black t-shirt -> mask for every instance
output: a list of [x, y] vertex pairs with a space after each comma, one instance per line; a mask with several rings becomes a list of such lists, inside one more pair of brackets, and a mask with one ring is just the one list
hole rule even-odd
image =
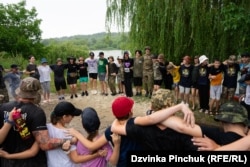
[[[26, 124], [30, 132], [40, 130], [45, 130], [47, 129], [46, 124], [46, 119], [45, 112], [40, 108], [34, 104], [30, 103], [19, 103], [15, 101], [11, 101], [11, 102], [3, 104], [0, 108], [0, 127], [2, 127], [4, 122], [4, 118], [8, 117], [9, 112], [15, 107], [20, 108], [21, 108], [22, 117], [26, 120]], [[22, 139], [19, 133], [14, 126], [13, 128], [11, 128], [5, 140], [1, 145], [3, 149], [9, 153], [16, 153], [21, 152], [30, 148], [36, 139], [32, 136], [26, 140]], [[44, 151], [40, 150], [37, 155], [31, 158], [14, 160], [16, 159], [10, 160], [2, 158], [1, 161], [1, 166], [6, 167], [18, 167], [22, 166], [29, 167], [46, 167], [47, 163], [46, 156]]]
[[68, 70], [68, 73], [77, 73], [78, 69], [79, 69], [77, 64], [76, 63], [70, 64], [70, 62], [67, 66]]
[[134, 118], [129, 119], [130, 123], [126, 125], [126, 129], [127, 137], [133, 140], [137, 141], [141, 143], [145, 150], [156, 151], [197, 151], [197, 147], [193, 145], [192, 140], [191, 142], [192, 136], [187, 135], [185, 134], [179, 133], [169, 128], [162, 130], [156, 125], [147, 126], [143, 126], [135, 125], [134, 122]]
[[79, 65], [79, 73], [80, 77], [88, 77], [88, 72], [87, 67], [88, 69], [88, 64], [84, 62], [83, 64], [79, 64], [78, 67]]
[[65, 64], [61, 64], [63, 65], [50, 65], [50, 67], [54, 73], [54, 80], [56, 81], [60, 81], [65, 79], [64, 76], [64, 71], [67, 67], [67, 65]]
[[208, 77], [210, 72], [210, 67], [206, 66], [208, 65], [203, 66], [199, 65], [198, 73], [198, 77], [197, 84], [200, 85], [210, 85], [210, 81]]
[[240, 136], [239, 134], [232, 132], [224, 132], [223, 129], [217, 127], [213, 127], [202, 125], [200, 125], [203, 137], [204, 135], [210, 138], [216, 142], [217, 144], [221, 145], [225, 145], [233, 142], [237, 140], [242, 138], [244, 136]]
[[188, 67], [184, 65], [181, 65], [179, 70], [180, 76], [180, 80], [179, 85], [180, 85], [184, 87], [190, 88], [192, 85], [192, 77], [193, 65], [188, 66]]
[[[118, 160], [117, 167], [127, 167], [127, 153], [130, 151], [138, 151], [142, 150], [141, 147], [140, 142], [137, 142], [128, 138], [127, 136], [121, 136], [120, 151], [119, 158]], [[104, 133], [107, 140], [113, 144], [111, 134], [112, 134], [111, 129], [109, 126], [105, 131], [105, 133]], [[128, 121], [127, 124], [130, 124], [131, 122], [132, 121]]]
[[223, 65], [224, 67], [223, 66], [224, 71], [224, 75], [223, 86], [227, 87], [228, 88], [235, 88], [237, 87], [237, 83], [238, 73], [240, 70], [239, 64], [236, 64], [236, 63], [232, 65]]
[[31, 77], [33, 77], [39, 80], [40, 76], [40, 75], [37, 68], [36, 64], [28, 64], [26, 68], [26, 71], [31, 72], [31, 71], [35, 71], [35, 73], [31, 73], [30, 76]]

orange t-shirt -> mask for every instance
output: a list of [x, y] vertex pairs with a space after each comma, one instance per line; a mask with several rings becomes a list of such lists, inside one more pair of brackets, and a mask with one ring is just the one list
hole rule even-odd
[[220, 73], [214, 76], [217, 76], [215, 78], [210, 80], [210, 85], [212, 86], [221, 85], [222, 84], [223, 76], [223, 72]]

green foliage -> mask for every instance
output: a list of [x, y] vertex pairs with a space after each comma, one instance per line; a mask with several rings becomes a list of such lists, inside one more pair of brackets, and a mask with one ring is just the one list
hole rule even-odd
[[26, 1], [22, 1], [16, 4], [9, 4], [5, 6], [0, 3], [0, 51], [6, 51], [9, 55], [14, 56], [20, 55], [27, 56], [31, 54], [40, 55], [38, 54], [43, 54], [43, 45], [40, 44], [41, 36], [41, 31], [39, 27], [42, 20], [36, 18], [37, 14], [35, 8], [28, 10], [25, 8], [26, 4]]
[[167, 59], [173, 61], [177, 61], [186, 54], [193, 56], [198, 55], [205, 54], [212, 59], [215, 57], [222, 59], [226, 59], [229, 55], [249, 51], [250, 23], [249, 11], [250, 1], [246, 0], [215, 0], [211, 1], [201, 0], [148, 0], [145, 4], [145, 0], [107, 0], [107, 10], [106, 19], [107, 25], [111, 25], [111, 23], [116, 23], [118, 27], [124, 28], [124, 24], [128, 22], [130, 29], [129, 37], [130, 41], [129, 49], [134, 50], [148, 45], [152, 47], [154, 53], [164, 53]]

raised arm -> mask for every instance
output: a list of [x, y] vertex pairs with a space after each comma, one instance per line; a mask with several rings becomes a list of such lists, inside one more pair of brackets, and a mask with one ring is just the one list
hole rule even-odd
[[159, 123], [167, 119], [167, 118], [171, 116], [178, 111], [182, 111], [184, 114], [184, 120], [187, 124], [191, 124], [191, 126], [194, 126], [194, 118], [193, 113], [189, 107], [185, 104], [183, 103], [181, 103], [174, 106], [155, 112], [150, 115], [140, 117], [136, 117], [134, 122], [138, 125], [150, 125], [154, 124]]
[[9, 153], [3, 150], [0, 150], [0, 157], [2, 157], [8, 159], [25, 159], [30, 158], [36, 156], [40, 148], [39, 147], [38, 143], [36, 142], [34, 142], [31, 148], [22, 152], [18, 153], [9, 154]]
[[195, 124], [192, 127], [187, 125], [182, 119], [176, 116], [172, 116], [162, 122], [160, 123], [164, 126], [168, 128], [170, 128], [180, 133], [181, 133], [197, 137], [202, 137], [202, 133], [201, 129], [199, 125]]
[[93, 151], [98, 149], [108, 142], [104, 134], [96, 140], [94, 141], [90, 141], [83, 136], [80, 132], [72, 128], [70, 128], [69, 130], [68, 128], [68, 133], [75, 137], [86, 147], [90, 150]]

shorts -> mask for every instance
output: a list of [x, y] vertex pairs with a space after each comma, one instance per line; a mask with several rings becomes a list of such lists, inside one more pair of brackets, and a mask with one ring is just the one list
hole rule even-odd
[[67, 79], [67, 84], [70, 85], [77, 84], [77, 77], [72, 77], [68, 76]]
[[98, 73], [89, 73], [89, 78], [93, 79], [97, 79]]
[[99, 76], [99, 81], [105, 81], [106, 77], [106, 73], [99, 73], [98, 78]]
[[80, 83], [84, 82], [88, 82], [88, 77], [80, 77], [79, 79]]
[[42, 81], [41, 86], [43, 90], [43, 93], [50, 93], [50, 81], [45, 81], [47, 82], [43, 82]]
[[174, 88], [178, 87], [177, 88], [179, 87], [179, 82], [175, 83], [173, 83], [172, 88], [176, 89]]
[[134, 86], [142, 86], [142, 77], [134, 77], [133, 80]]
[[222, 93], [224, 98], [228, 97], [228, 99], [232, 99], [234, 96], [236, 89], [237, 88], [230, 88], [223, 86], [223, 88]]
[[184, 87], [179, 85], [179, 92], [181, 93], [190, 94], [190, 92], [191, 88], [189, 87]]
[[56, 91], [58, 91], [62, 89], [67, 89], [66, 82], [65, 80], [60, 80], [62, 81], [54, 81], [54, 86], [55, 84]]
[[211, 84], [210, 89], [210, 98], [213, 99], [220, 100], [222, 91], [222, 89], [221, 85], [217, 85], [213, 86]]

